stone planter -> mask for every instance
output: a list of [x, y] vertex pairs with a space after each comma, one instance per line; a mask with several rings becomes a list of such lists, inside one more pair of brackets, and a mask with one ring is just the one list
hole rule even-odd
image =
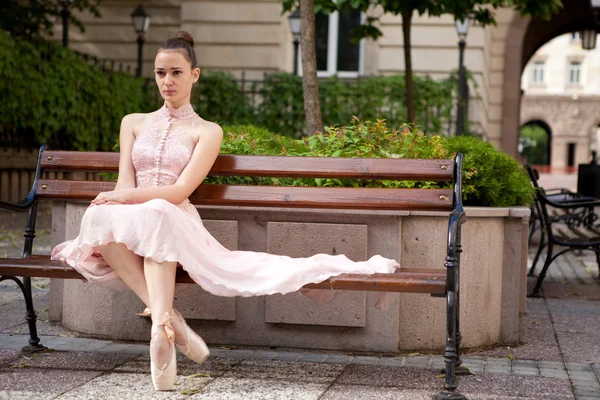
[[[399, 294], [399, 299], [387, 312], [374, 309], [375, 293], [345, 292], [328, 305], [320, 306], [297, 293], [249, 298], [224, 298], [211, 295], [196, 285], [180, 285], [187, 287], [177, 293], [176, 306], [209, 344], [291, 347], [384, 352], [411, 350], [441, 350], [445, 341], [445, 299], [422, 294]], [[375, 254], [397, 259], [403, 267], [442, 268], [446, 254], [447, 215], [442, 213], [391, 211], [354, 211], [228, 207], [201, 207], [199, 211], [208, 230], [229, 249], [262, 251], [299, 257], [320, 253], [342, 253], [355, 260], [364, 260]], [[463, 227], [463, 252], [461, 260], [461, 316], [463, 347], [480, 347], [498, 344], [517, 345], [519, 337], [519, 314], [525, 310], [525, 297], [529, 208], [521, 207], [508, 208], [466, 208], [468, 220]], [[114, 292], [85, 282], [52, 280], [50, 315], [70, 329], [102, 338], [148, 341], [150, 323], [134, 314], [144, 309], [142, 303], [130, 292]], [[53, 208], [53, 243], [75, 237], [87, 204], [56, 202]]]

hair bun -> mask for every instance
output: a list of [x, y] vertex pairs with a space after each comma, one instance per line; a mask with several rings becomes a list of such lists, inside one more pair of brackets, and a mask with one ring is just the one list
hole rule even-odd
[[191, 34], [185, 31], [178, 31], [175, 36], [175, 38], [178, 38], [183, 40], [190, 44], [193, 48], [194, 44], [194, 40]]

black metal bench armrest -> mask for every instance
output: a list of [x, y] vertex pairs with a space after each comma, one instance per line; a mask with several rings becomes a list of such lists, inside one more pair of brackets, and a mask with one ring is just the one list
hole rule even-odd
[[584, 207], [600, 207], [600, 200], [593, 198], [593, 200], [578, 199], [574, 199], [567, 201], [556, 202], [551, 200], [546, 196], [542, 196], [545, 203], [553, 207], [563, 209], [568, 209]]
[[575, 197], [580, 197], [581, 195], [566, 188], [549, 188], [551, 189], [546, 189], [544, 190], [547, 196], [564, 195], [569, 195]]
[[0, 210], [4, 210], [16, 212], [24, 212], [29, 210], [36, 202], [35, 195], [37, 191], [37, 184], [41, 177], [41, 161], [43, 152], [47, 149], [47, 145], [42, 145], [39, 151], [34, 182], [32, 188], [24, 199], [17, 203], [13, 203], [2, 201], [0, 201]]
[[35, 190], [32, 189], [28, 195], [24, 199], [17, 203], [13, 203], [2, 201], [0, 201], [0, 210], [3, 210], [17, 212], [23, 212], [27, 211], [32, 207], [35, 202]]

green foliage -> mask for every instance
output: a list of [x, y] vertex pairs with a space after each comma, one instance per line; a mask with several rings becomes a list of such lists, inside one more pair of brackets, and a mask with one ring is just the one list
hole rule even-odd
[[11, 94], [4, 97], [3, 110], [0, 114], [0, 134], [4, 137], [19, 135], [30, 135], [36, 144], [47, 143], [53, 148], [88, 150], [111, 150], [118, 137], [120, 121], [125, 114], [151, 110], [144, 80], [134, 78], [125, 74], [104, 71], [99, 67], [87, 65], [76, 53], [51, 42], [15, 40], [0, 31], [0, 91]]
[[[400, 130], [390, 129], [383, 120], [371, 121], [363, 121], [354, 117], [349, 126], [331, 126], [323, 132], [296, 140], [272, 133], [267, 130], [249, 125], [224, 127], [224, 140], [221, 153], [230, 154], [310, 156], [325, 157], [404, 158], [434, 159], [453, 158], [458, 151], [465, 155], [463, 178], [463, 201], [468, 205], [499, 207], [530, 204], [533, 194], [533, 189], [527, 176], [516, 161], [506, 154], [494, 149], [492, 145], [474, 137], [456, 137], [448, 138], [437, 135], [428, 135], [405, 124]], [[209, 177], [206, 182], [215, 183], [276, 185], [319, 186], [384, 187], [392, 188], [403, 187], [433, 188], [448, 186], [444, 183], [426, 182], [385, 181], [334, 179], [296, 179], [233, 177]]]
[[[6, 31], [14, 38], [29, 40], [52, 36], [55, 23], [61, 16], [62, 7], [58, 0], [2, 0], [0, 3], [0, 30]], [[95, 16], [100, 18], [100, 14], [97, 7], [100, 0], [73, 0], [70, 9], [81, 12], [85, 11], [89, 12]], [[84, 32], [84, 27], [81, 21], [72, 13], [69, 19], [70, 23], [78, 27], [80, 31]]]
[[533, 188], [528, 177], [517, 161], [508, 155], [495, 149], [491, 144], [474, 137], [461, 136], [449, 138], [445, 147], [453, 154], [464, 153], [464, 168], [463, 185], [465, 205], [482, 205], [494, 207], [501, 207], [515, 205], [529, 205], [533, 199]]
[[243, 94], [240, 87], [229, 73], [218, 71], [203, 71], [200, 81], [194, 88], [191, 99], [191, 103], [196, 105], [196, 112], [199, 114], [216, 122], [232, 124], [238, 124], [247, 122], [250, 118], [252, 114], [252, 109], [247, 98]]
[[[446, 14], [454, 15], [458, 19], [463, 20], [466, 16], [470, 16], [482, 26], [496, 24], [494, 11], [499, 8], [507, 7], [512, 8], [519, 12], [521, 16], [531, 16], [535, 18], [549, 19], [563, 7], [562, 0], [431, 0], [314, 0], [314, 13], [322, 12], [328, 14], [344, 8], [358, 10], [365, 12], [371, 8], [380, 7], [384, 13], [399, 15], [416, 12], [420, 15], [439, 16]], [[377, 27], [378, 18], [370, 16], [364, 24], [356, 28], [352, 35], [356, 38], [367, 37], [375, 40], [383, 34]], [[281, 0], [284, 13], [298, 7], [300, 0]]]
[[[205, 118], [229, 125], [248, 123], [264, 127], [271, 131], [292, 137], [302, 134], [304, 126], [304, 108], [301, 78], [289, 73], [280, 73], [267, 76], [264, 82], [246, 82], [246, 90], [257, 94], [254, 100], [242, 91], [231, 74], [210, 71], [203, 73], [199, 86], [193, 93], [192, 102], [197, 105], [197, 112]], [[339, 125], [344, 124], [355, 116], [365, 120], [385, 119], [390, 127], [400, 128], [406, 120], [405, 82], [403, 75], [392, 75], [344, 80], [335, 76], [319, 81], [319, 93], [323, 120], [326, 125]], [[451, 77], [441, 80], [434, 80], [429, 77], [415, 77], [415, 91], [417, 124], [423, 131], [449, 133], [451, 129], [451, 116], [457, 94], [456, 80]]]
[[520, 133], [520, 141], [523, 146], [523, 150], [521, 153], [525, 158], [529, 164], [540, 165], [549, 164], [548, 155], [548, 134], [543, 128], [538, 125], [528, 125], [521, 128]]

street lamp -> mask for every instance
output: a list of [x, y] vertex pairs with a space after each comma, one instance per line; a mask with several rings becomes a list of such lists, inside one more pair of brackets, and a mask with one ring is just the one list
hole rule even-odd
[[582, 48], [585, 50], [593, 50], [596, 46], [596, 37], [597, 33], [596, 28], [599, 24], [600, 6], [600, 0], [590, 0], [590, 4], [593, 14], [595, 29], [588, 29], [581, 32], [582, 42]]
[[461, 20], [458, 19], [455, 21], [457, 33], [459, 38], [459, 65], [458, 76], [459, 98], [457, 107], [456, 128], [456, 136], [460, 136], [464, 133], [465, 117], [465, 110], [467, 99], [467, 93], [464, 66], [464, 52], [466, 44], [466, 36], [467, 36], [470, 23], [470, 16], [466, 16]]
[[134, 29], [138, 35], [137, 39], [138, 47], [137, 69], [136, 74], [137, 78], [142, 76], [142, 52], [144, 40], [144, 35], [147, 31], [149, 27], [150, 21], [150, 17], [140, 3], [133, 11], [130, 15]]
[[58, 0], [62, 7], [61, 13], [62, 21], [63, 33], [62, 38], [63, 46], [68, 48], [68, 34], [70, 14], [70, 7], [74, 0]]
[[298, 76], [298, 54], [299, 46], [301, 31], [301, 17], [299, 7], [288, 17], [291, 32], [292, 32], [294, 39], [293, 43], [294, 45], [294, 68], [293, 66], [294, 75]]
[[586, 30], [581, 31], [582, 47], [585, 50], [591, 50], [595, 49], [596, 45], [596, 38], [597, 34], [596, 29], [590, 29]]

